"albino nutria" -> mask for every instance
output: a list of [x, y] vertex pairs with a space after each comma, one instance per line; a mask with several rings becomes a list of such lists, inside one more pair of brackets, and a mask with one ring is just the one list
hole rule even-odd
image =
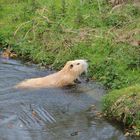
[[48, 75], [48, 76], [37, 78], [28, 79], [22, 82], [17, 85], [16, 84], [16, 88], [37, 88], [54, 87], [63, 87], [68, 85], [72, 85], [76, 83], [73, 82], [80, 77], [79, 76], [84, 72], [87, 72], [88, 65], [86, 60], [75, 60], [71, 61], [68, 61], [64, 67], [59, 71], [53, 74]]

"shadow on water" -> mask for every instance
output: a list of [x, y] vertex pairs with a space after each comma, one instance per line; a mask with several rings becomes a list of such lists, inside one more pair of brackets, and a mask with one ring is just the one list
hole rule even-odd
[[93, 114], [88, 111], [91, 105], [95, 105], [98, 111], [100, 108], [100, 104], [101, 98], [105, 92], [103, 88], [99, 85], [95, 83], [84, 83], [74, 87], [62, 89], [49, 89], [27, 90], [21, 90], [12, 88], [15, 84], [27, 78], [45, 76], [51, 72], [44, 70], [39, 70], [33, 66], [26, 66], [17, 61], [13, 60], [6, 60], [1, 58], [0, 61], [0, 140], [130, 140], [133, 138], [124, 137], [122, 131], [113, 126], [102, 118], [100, 118]]

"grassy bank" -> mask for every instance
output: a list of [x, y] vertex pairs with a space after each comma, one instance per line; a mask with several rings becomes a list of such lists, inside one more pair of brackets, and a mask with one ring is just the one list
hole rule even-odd
[[121, 89], [119, 90], [115, 90], [111, 92], [107, 95], [104, 98], [104, 110], [105, 114], [109, 119], [113, 119], [118, 121], [119, 122], [124, 123], [126, 128], [128, 128], [131, 130], [126, 130], [131, 134], [129, 135], [134, 134], [139, 136], [140, 134], [140, 86], [139, 84], [137, 85], [126, 88]]
[[[48, 65], [56, 69], [62, 67], [67, 60], [81, 58], [88, 59], [90, 64], [89, 71], [89, 76], [93, 79], [100, 81], [109, 89], [118, 89], [134, 85], [140, 82], [140, 49], [139, 45], [140, 37], [140, 8], [130, 3], [124, 5], [117, 8], [114, 8], [103, 0], [88, 0], [84, 1], [72, 0], [67, 1], [65, 0], [56, 0], [52, 1], [48, 0], [1, 0], [0, 3], [0, 42], [3, 47], [1, 48], [8, 47], [17, 53], [18, 57], [22, 58], [27, 61], [31, 61], [35, 63], [39, 63], [43, 65]], [[107, 101], [111, 103], [111, 100]], [[110, 97], [112, 97], [110, 93]]]

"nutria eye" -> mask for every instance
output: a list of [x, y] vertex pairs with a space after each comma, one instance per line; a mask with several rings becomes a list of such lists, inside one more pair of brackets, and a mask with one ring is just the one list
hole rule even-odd
[[77, 63], [77, 65], [80, 65], [80, 63]]
[[71, 63], [70, 68], [73, 68], [73, 64], [72, 65]]

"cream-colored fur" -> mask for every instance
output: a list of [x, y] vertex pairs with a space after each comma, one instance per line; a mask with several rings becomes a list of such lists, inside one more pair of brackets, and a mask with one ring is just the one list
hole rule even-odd
[[80, 75], [84, 72], [87, 72], [88, 65], [86, 61], [87, 60], [74, 60], [72, 61], [68, 61], [64, 67], [59, 71], [53, 74], [51, 74], [47, 76], [39, 78], [36, 78], [28, 79], [22, 82], [17, 85], [16, 84], [16, 88], [37, 88], [54, 87], [63, 87], [65, 86], [74, 84], [74, 80], [80, 77], [78, 76]]

